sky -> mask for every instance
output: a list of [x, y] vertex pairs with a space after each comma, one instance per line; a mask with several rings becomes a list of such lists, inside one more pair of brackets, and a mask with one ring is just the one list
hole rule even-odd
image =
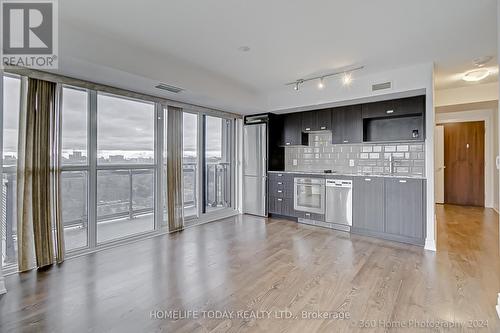
[[[154, 104], [116, 97], [104, 94], [98, 94], [97, 136], [98, 156], [119, 155], [124, 155], [129, 158], [154, 156]], [[87, 149], [87, 111], [88, 107], [87, 92], [69, 88], [63, 88], [62, 113], [62, 147], [65, 154], [74, 150], [78, 151]], [[5, 77], [4, 84], [4, 154], [9, 154], [17, 151], [18, 122], [20, 93], [20, 79]], [[220, 157], [221, 143], [222, 119], [208, 116], [206, 122], [207, 156]], [[197, 115], [185, 113], [184, 118], [184, 150], [186, 156], [196, 156], [197, 126]]]

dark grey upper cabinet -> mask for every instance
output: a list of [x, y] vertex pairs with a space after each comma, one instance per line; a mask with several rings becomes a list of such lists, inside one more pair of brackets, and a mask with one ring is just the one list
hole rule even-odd
[[316, 125], [317, 130], [331, 130], [332, 128], [332, 110], [330, 109], [325, 109], [316, 111], [317, 113], [317, 127]]
[[423, 115], [425, 111], [425, 96], [419, 96], [413, 97], [371, 103], [363, 104], [362, 109], [362, 118], [374, 118], [393, 117], [397, 117], [415, 115]]
[[359, 229], [365, 231], [380, 233], [384, 233], [384, 179], [375, 177], [355, 177], [353, 188], [353, 228]]
[[283, 115], [283, 130], [281, 144], [285, 146], [302, 145], [308, 145], [308, 136], [302, 132], [302, 113], [291, 113]]
[[351, 106], [341, 107], [332, 109], [332, 144], [353, 143], [359, 143], [363, 141], [363, 125], [361, 115], [361, 105], [355, 105]]
[[302, 132], [306, 132], [315, 131], [317, 126], [317, 111], [308, 111], [306, 112], [302, 112], [301, 115], [301, 130]]
[[407, 237], [423, 241], [425, 233], [424, 204], [424, 180], [411, 179], [385, 178], [385, 232], [393, 235]]
[[307, 133], [313, 131], [331, 130], [331, 109], [322, 109], [324, 110], [319, 110], [302, 112], [302, 122], [301, 127], [303, 132]]

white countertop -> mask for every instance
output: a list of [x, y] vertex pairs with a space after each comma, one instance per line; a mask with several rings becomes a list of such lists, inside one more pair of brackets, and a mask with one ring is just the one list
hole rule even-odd
[[359, 173], [325, 173], [321, 171], [268, 171], [268, 173], [273, 173], [292, 174], [321, 176], [326, 177], [333, 178], [337, 176], [361, 177], [373, 177], [396, 178], [400, 178], [421, 179], [427, 179], [421, 175], [410, 175], [388, 174], [381, 174]]

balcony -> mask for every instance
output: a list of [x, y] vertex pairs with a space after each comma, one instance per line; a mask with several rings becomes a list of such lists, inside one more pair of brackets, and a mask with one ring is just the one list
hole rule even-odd
[[[99, 244], [141, 233], [154, 230], [154, 169], [118, 169], [116, 170], [99, 170], [98, 175], [97, 228], [97, 238]], [[86, 247], [88, 243], [88, 218], [87, 171], [66, 171], [62, 173], [61, 183], [63, 196], [62, 215], [65, 234], [65, 243], [67, 251]], [[4, 267], [17, 266], [17, 241], [16, 178], [15, 167], [6, 167], [2, 176], [1, 199], [1, 241]], [[230, 206], [230, 180], [229, 163], [213, 162], [207, 163], [206, 174], [206, 184], [207, 212]], [[198, 215], [197, 163], [185, 162], [183, 166], [184, 196], [184, 212], [187, 225], [194, 224], [194, 218]]]

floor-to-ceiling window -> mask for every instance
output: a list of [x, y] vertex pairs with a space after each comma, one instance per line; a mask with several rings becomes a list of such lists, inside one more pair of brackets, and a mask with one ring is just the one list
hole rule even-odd
[[[166, 229], [166, 204], [167, 126], [168, 110], [167, 105], [138, 94], [117, 95], [97, 90], [83, 82], [81, 86], [59, 84], [61, 119], [61, 162], [62, 212], [66, 251], [70, 254], [81, 253], [156, 232]], [[183, 192], [185, 225], [201, 223], [217, 217], [212, 212], [221, 212], [225, 209], [232, 210], [234, 160], [234, 118], [215, 117], [209, 112], [198, 109], [185, 112], [183, 118]], [[17, 265], [17, 245], [16, 178], [19, 125], [19, 116], [27, 80], [18, 75], [3, 75], [3, 94], [2, 133], [3, 143], [0, 212], [0, 230], [3, 267], [15, 269]]]
[[99, 93], [97, 97], [97, 242], [101, 243], [136, 234], [154, 230], [155, 186], [156, 165], [155, 160], [155, 107], [154, 103], [140, 101], [107, 94]]
[[210, 116], [205, 116], [205, 124], [204, 128], [205, 134], [204, 150], [205, 196], [205, 212], [231, 207], [232, 156], [231, 151], [232, 142], [231, 125], [232, 121], [228, 119]]
[[88, 176], [89, 172], [88, 145], [88, 126], [89, 104], [89, 94], [87, 90], [70, 87], [63, 87], [61, 104], [62, 124], [61, 134], [62, 152], [61, 160], [62, 168], [61, 178], [62, 202], [62, 214], [65, 238], [65, 246], [67, 251], [88, 247], [89, 232], [88, 223], [89, 223], [88, 208]]
[[3, 170], [0, 189], [1, 189], [0, 232], [0, 238], [2, 249], [2, 256], [0, 264], [6, 268], [12, 267], [17, 265], [17, 238], [16, 185], [16, 172], [18, 147], [19, 121], [19, 116], [21, 97], [21, 87], [22, 85], [20, 76], [3, 76], [3, 124], [2, 128], [3, 136], [3, 152], [2, 156]]
[[198, 142], [198, 114], [183, 112], [183, 185], [184, 215], [185, 219], [189, 219], [198, 217], [198, 198], [199, 186], [198, 173], [199, 165]]

